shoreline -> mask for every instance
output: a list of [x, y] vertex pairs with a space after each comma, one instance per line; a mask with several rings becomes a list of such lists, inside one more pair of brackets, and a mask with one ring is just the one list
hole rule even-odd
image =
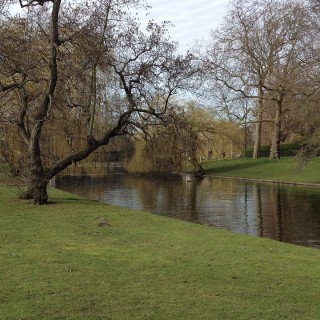
[[280, 180], [269, 179], [257, 178], [237, 177], [233, 176], [225, 176], [210, 174], [204, 174], [203, 177], [214, 177], [227, 180], [233, 180], [231, 179], [238, 180], [247, 181], [258, 182], [276, 184], [285, 184], [297, 186], [311, 187], [320, 188], [320, 184], [304, 182], [299, 182]]

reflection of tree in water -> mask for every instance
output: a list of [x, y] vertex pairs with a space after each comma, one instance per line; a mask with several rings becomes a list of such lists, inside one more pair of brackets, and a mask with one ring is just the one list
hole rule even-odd
[[284, 240], [283, 239], [284, 224], [283, 223], [283, 214], [280, 188], [278, 187], [275, 192], [275, 197], [276, 201], [275, 206], [276, 226], [276, 239], [280, 241]]
[[320, 231], [320, 216], [318, 213], [317, 203], [319, 203], [320, 197], [319, 191], [312, 199], [308, 190], [303, 188], [280, 185], [262, 185], [256, 184], [254, 188], [255, 192], [256, 206], [256, 213], [259, 222], [258, 227], [258, 235], [262, 237], [267, 237], [275, 240], [293, 243], [315, 246], [320, 247], [320, 241], [319, 237]]
[[162, 209], [168, 211], [177, 207], [179, 204], [182, 193], [181, 186], [181, 176], [161, 177], [154, 178], [146, 176], [141, 176], [129, 175], [124, 178], [124, 187], [134, 189], [136, 195], [139, 199], [143, 205], [143, 209], [150, 210], [151, 207], [155, 213]]
[[320, 199], [320, 192], [305, 188], [271, 184], [262, 184], [210, 177], [206, 177], [202, 180], [190, 179], [180, 175], [162, 178], [152, 178], [144, 176], [124, 175], [111, 175], [105, 178], [77, 177], [67, 179], [63, 190], [79, 194], [121, 206], [147, 210], [156, 213], [175, 217], [199, 223], [223, 228], [242, 233], [252, 234], [286, 242], [296, 243], [320, 247], [320, 216], [318, 206]]
[[243, 182], [229, 179], [219, 179], [212, 177], [206, 177], [197, 187], [196, 206], [195, 204], [196, 210], [199, 212], [198, 217], [200, 223], [225, 228], [234, 231], [244, 233], [248, 233], [248, 219], [246, 215], [245, 202], [243, 195]]
[[319, 208], [320, 194], [319, 190], [305, 189], [296, 187], [286, 188], [281, 187], [281, 200], [283, 208], [282, 210], [283, 222], [283, 241], [290, 239], [290, 242], [307, 244], [309, 241], [311, 245], [316, 245], [320, 248], [320, 239], [313, 243], [312, 244], [312, 239], [317, 239], [320, 234], [320, 219]]
[[135, 189], [135, 192], [140, 201], [143, 205], [143, 209], [152, 211], [161, 214], [167, 214], [188, 220], [197, 221], [197, 204], [196, 206], [197, 193], [199, 181], [193, 178], [191, 181], [185, 179], [184, 175], [176, 175], [153, 178], [146, 176], [141, 176], [127, 175], [124, 180], [124, 184], [125, 188]]
[[248, 185], [245, 181], [244, 183], [244, 197], [243, 210], [245, 222], [245, 233], [249, 233], [249, 214], [248, 197]]
[[281, 193], [278, 186], [274, 186], [264, 185], [262, 191], [262, 186], [259, 184], [256, 185], [257, 215], [259, 218], [259, 231], [261, 237], [268, 237], [277, 240], [282, 241], [283, 235], [283, 218]]

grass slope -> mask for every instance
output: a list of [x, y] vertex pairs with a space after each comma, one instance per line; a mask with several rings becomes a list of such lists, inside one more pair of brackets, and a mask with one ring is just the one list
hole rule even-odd
[[[318, 319], [320, 312], [319, 296], [320, 280], [320, 251], [237, 234], [140, 212], [110, 206], [51, 189], [52, 204], [40, 207], [16, 199], [16, 195], [9, 187], [0, 187], [0, 319], [96, 319], [261, 319]], [[97, 226], [104, 218], [109, 222], [103, 227]]]
[[314, 158], [304, 167], [300, 168], [297, 158], [291, 157], [286, 157], [279, 160], [270, 160], [266, 158], [254, 159], [241, 159], [231, 160], [211, 161], [203, 164], [206, 174], [237, 177], [242, 177], [258, 179], [277, 180], [293, 182], [320, 183], [320, 158]]

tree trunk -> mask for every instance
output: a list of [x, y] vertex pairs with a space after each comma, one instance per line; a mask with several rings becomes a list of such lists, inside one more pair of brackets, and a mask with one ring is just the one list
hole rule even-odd
[[34, 204], [39, 205], [47, 204], [48, 202], [48, 197], [47, 188], [48, 182], [44, 179], [35, 179], [31, 181], [30, 182], [27, 190], [22, 196], [23, 199], [33, 199], [34, 203]]
[[45, 180], [40, 179], [33, 181], [34, 189], [33, 199], [35, 204], [40, 205], [49, 203], [48, 202], [48, 197], [47, 188], [48, 182]]
[[279, 98], [277, 101], [277, 108], [274, 123], [274, 129], [272, 142], [270, 151], [270, 155], [269, 158], [275, 160], [280, 159], [280, 149], [281, 133], [281, 129], [282, 109], [282, 104], [283, 98], [282, 100], [281, 94]]
[[40, 205], [47, 204], [48, 200], [47, 187], [49, 179], [48, 179], [42, 162], [40, 142], [43, 125], [47, 119], [49, 110], [52, 106], [52, 101], [55, 95], [55, 91], [58, 79], [58, 72], [57, 59], [58, 47], [60, 43], [59, 38], [59, 33], [58, 22], [61, 0], [54, 1], [51, 15], [52, 27], [51, 33], [49, 66], [50, 72], [48, 80], [49, 85], [46, 93], [43, 98], [42, 102], [39, 106], [35, 115], [35, 123], [31, 131], [29, 139], [29, 145], [30, 173], [28, 177], [29, 181], [28, 189], [23, 198], [33, 199], [35, 204]]
[[255, 141], [253, 153], [253, 159], [255, 159], [259, 158], [260, 154], [261, 137], [262, 121], [262, 112], [260, 111], [258, 111], [257, 123], [256, 124]]
[[259, 85], [258, 92], [258, 97], [259, 95], [258, 102], [257, 120], [256, 127], [256, 131], [254, 148], [253, 153], [253, 158], [255, 159], [259, 158], [260, 154], [261, 136], [262, 126], [263, 106], [263, 89], [261, 85]]
[[247, 125], [245, 122], [244, 127], [244, 150], [243, 157], [247, 158], [245, 157], [247, 157], [247, 146], [248, 142], [247, 139], [248, 141], [247, 134]]
[[39, 205], [47, 204], [48, 199], [47, 188], [48, 183], [49, 179], [48, 179], [42, 162], [40, 149], [39, 140], [37, 135], [31, 137], [31, 141], [29, 152], [29, 174], [27, 174], [28, 184], [28, 188], [23, 197], [25, 199], [34, 199], [34, 204]]

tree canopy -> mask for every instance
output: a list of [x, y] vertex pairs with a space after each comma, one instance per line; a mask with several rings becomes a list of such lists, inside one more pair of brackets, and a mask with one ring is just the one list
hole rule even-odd
[[[70, 165], [88, 157], [96, 149], [109, 143], [112, 138], [125, 134], [166, 113], [172, 97], [179, 92], [192, 72], [190, 57], [183, 57], [175, 54], [176, 46], [167, 35], [167, 23], [159, 25], [150, 20], [145, 32], [141, 30], [138, 20], [131, 14], [135, 9], [143, 7], [144, 3], [139, 0], [103, 0], [90, 2], [54, 0], [50, 1], [20, 1], [21, 6], [25, 8], [24, 16], [2, 15], [1, 19], [0, 78], [0, 115], [7, 139], [11, 133], [20, 137], [15, 141], [20, 164], [19, 171], [25, 178], [29, 186], [25, 197], [34, 199], [35, 204], [47, 203], [47, 185], [49, 180]], [[64, 153], [57, 153], [51, 141], [56, 140], [63, 144], [68, 144], [70, 148], [64, 148]]]

